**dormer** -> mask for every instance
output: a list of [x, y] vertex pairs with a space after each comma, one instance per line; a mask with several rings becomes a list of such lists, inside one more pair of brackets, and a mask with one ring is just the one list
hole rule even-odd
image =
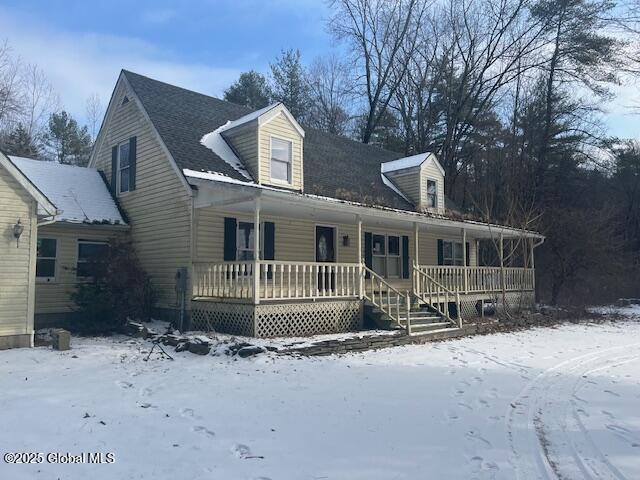
[[444, 170], [433, 153], [424, 153], [399, 159], [381, 164], [381, 174], [410, 202], [415, 206], [418, 211], [424, 211], [433, 213], [444, 214], [444, 199], [445, 195], [444, 188]]
[[219, 129], [219, 133], [241, 161], [255, 182], [261, 184], [298, 190], [303, 190], [304, 183], [303, 174], [303, 144], [305, 132], [285, 106], [280, 102], [247, 115], [229, 123]]

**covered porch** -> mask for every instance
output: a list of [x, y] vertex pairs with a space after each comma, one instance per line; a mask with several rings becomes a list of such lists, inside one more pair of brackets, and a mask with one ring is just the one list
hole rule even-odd
[[[192, 306], [201, 302], [226, 304], [225, 309], [240, 309], [239, 305], [265, 308], [269, 305], [298, 305], [363, 302], [373, 304], [410, 330], [410, 316], [416, 305], [427, 306], [456, 325], [460, 325], [463, 317], [472, 315], [477, 301], [492, 300], [500, 293], [524, 293], [531, 299], [535, 286], [534, 279], [533, 250], [539, 237], [529, 232], [472, 222], [464, 222], [388, 209], [383, 209], [253, 185], [240, 185], [195, 178], [189, 181], [198, 189], [193, 222], [194, 254], [191, 278]], [[479, 266], [478, 255], [480, 241], [490, 241], [497, 245], [503, 245], [516, 238], [525, 263], [520, 266]], [[254, 225], [260, 226], [256, 235]]]

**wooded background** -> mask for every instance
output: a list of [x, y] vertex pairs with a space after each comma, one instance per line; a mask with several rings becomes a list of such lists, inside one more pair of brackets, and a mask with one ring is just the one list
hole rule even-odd
[[[224, 92], [224, 99], [257, 109], [281, 100], [303, 125], [406, 154], [434, 151], [446, 170], [446, 192], [466, 216], [538, 230], [548, 236], [544, 245], [535, 251], [539, 300], [552, 303], [592, 304], [629, 296], [640, 297], [640, 127], [636, 138], [614, 138], [607, 130], [605, 105], [612, 100], [615, 85], [634, 85], [640, 73], [640, 2], [599, 0], [334, 0], [329, 3], [332, 14], [325, 22], [336, 43], [330, 53], [305, 63], [296, 47], [283, 51], [270, 65], [269, 72], [246, 71]], [[87, 126], [81, 126], [63, 111], [43, 72], [13, 56], [9, 41], [0, 50], [0, 147], [7, 153], [77, 164], [86, 164], [104, 110], [97, 95], [87, 100]], [[630, 116], [628, 121], [640, 124], [638, 117]], [[628, 106], [631, 114], [640, 104]]]

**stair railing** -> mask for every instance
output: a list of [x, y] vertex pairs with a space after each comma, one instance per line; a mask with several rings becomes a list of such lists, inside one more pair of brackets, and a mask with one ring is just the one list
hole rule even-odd
[[[455, 324], [460, 328], [462, 327], [461, 305], [459, 292], [451, 290], [446, 287], [425, 272], [426, 271], [414, 265], [413, 268], [413, 280], [414, 294], [423, 302], [429, 305], [441, 315], [451, 322]], [[452, 318], [449, 312], [448, 304], [453, 300], [456, 304], [457, 318]], [[444, 304], [441, 309], [441, 297], [444, 297]]]
[[[365, 265], [363, 265], [361, 270], [363, 289], [363, 297], [374, 305], [396, 322], [401, 325], [404, 323], [407, 333], [411, 335], [410, 310], [410, 296], [409, 292], [402, 292], [389, 284], [385, 279]], [[401, 306], [404, 302], [406, 308], [404, 318], [401, 314]]]

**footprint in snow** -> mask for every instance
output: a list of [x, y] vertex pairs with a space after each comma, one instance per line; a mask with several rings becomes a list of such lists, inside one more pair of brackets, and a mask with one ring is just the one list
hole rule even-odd
[[478, 433], [472, 430], [466, 433], [467, 438], [477, 441], [482, 443], [488, 447], [492, 447], [492, 444]]
[[604, 390], [604, 392], [614, 396], [616, 397], [620, 397], [621, 396], [617, 393], [610, 390]]
[[580, 408], [580, 409], [575, 410], [582, 415], [586, 417], [589, 417], [589, 415], [585, 410]]
[[191, 408], [181, 408], [179, 411], [180, 415], [183, 417], [194, 417], [194, 410]]
[[128, 389], [133, 387], [133, 384], [129, 382], [123, 381], [117, 381], [116, 384], [117, 385], [122, 388], [124, 389]]
[[450, 421], [454, 421], [458, 419], [459, 417], [457, 413], [457, 412], [450, 410], [445, 413], [446, 418]]
[[602, 410], [602, 414], [603, 414], [608, 417], [608, 418], [612, 420], [616, 418], [611, 412], [604, 410]]
[[246, 445], [242, 444], [236, 444], [232, 446], [230, 450], [233, 455], [240, 459], [244, 459], [250, 456], [251, 456], [251, 452], [250, 448]]
[[151, 388], [145, 387], [146, 388], [141, 388], [139, 392], [139, 396], [145, 397], [143, 396], [148, 396], [152, 395], [153, 392]]
[[192, 426], [192, 431], [196, 433], [201, 433], [211, 437], [215, 436], [215, 432], [212, 431], [203, 426], [194, 426], [193, 428]]
[[156, 406], [150, 403], [146, 402], [139, 402], [137, 403], [140, 408], [148, 409], [149, 408], [157, 408]]
[[470, 411], [473, 411], [473, 407], [468, 404], [464, 402], [458, 402], [458, 405]]

